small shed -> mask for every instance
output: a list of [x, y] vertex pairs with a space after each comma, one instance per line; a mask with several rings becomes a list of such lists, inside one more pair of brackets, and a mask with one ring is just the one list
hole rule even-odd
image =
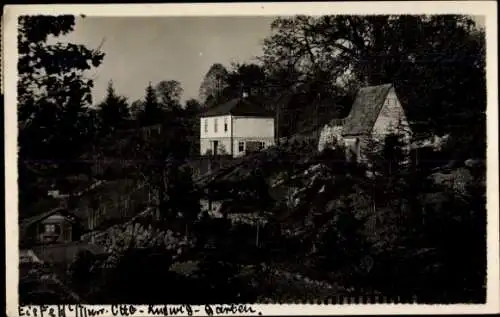
[[20, 225], [21, 243], [30, 245], [37, 244], [50, 244], [65, 243], [78, 240], [81, 232], [81, 223], [78, 217], [64, 208], [56, 208], [46, 212], [23, 220]]
[[347, 157], [355, 159], [359, 161], [366, 159], [366, 151], [370, 142], [382, 143], [388, 135], [395, 134], [402, 136], [406, 144], [409, 145], [412, 132], [407, 119], [405, 111], [398, 98], [395, 88], [392, 84], [383, 84], [385, 85], [370, 86], [359, 89], [351, 109], [347, 117], [333, 120], [323, 128], [317, 150], [321, 151], [328, 147], [328, 143], [340, 143], [344, 145]]

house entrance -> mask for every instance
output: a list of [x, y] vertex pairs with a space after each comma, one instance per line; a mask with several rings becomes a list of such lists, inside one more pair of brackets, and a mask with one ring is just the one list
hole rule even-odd
[[219, 141], [212, 141], [212, 151], [213, 155], [218, 155]]

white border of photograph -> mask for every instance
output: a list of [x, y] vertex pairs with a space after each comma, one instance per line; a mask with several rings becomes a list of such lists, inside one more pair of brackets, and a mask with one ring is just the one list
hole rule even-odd
[[[375, 2], [354, 2], [262, 3], [174, 4], [113, 4], [91, 5], [10, 5], [5, 7], [3, 23], [4, 56], [5, 134], [5, 177], [6, 262], [7, 308], [7, 316], [19, 316], [18, 307], [18, 218], [17, 155], [17, 109], [16, 104], [17, 66], [17, 20], [19, 15], [30, 15], [47, 14], [51, 15], [68, 14], [105, 17], [162, 16], [274, 16], [344, 14], [458, 14], [483, 16], [487, 41], [487, 175], [487, 206], [488, 212], [487, 241], [488, 245], [487, 292], [487, 303], [483, 305], [420, 305], [415, 304], [333, 305], [308, 305], [304, 304], [290, 305], [252, 305], [253, 309], [265, 315], [318, 315], [399, 314], [451, 314], [490, 313], [499, 312], [499, 263], [498, 142], [498, 123], [497, 6], [496, 1], [477, 1]], [[194, 315], [206, 315], [204, 307], [199, 307], [200, 311]], [[68, 317], [73, 315], [67, 312]]]

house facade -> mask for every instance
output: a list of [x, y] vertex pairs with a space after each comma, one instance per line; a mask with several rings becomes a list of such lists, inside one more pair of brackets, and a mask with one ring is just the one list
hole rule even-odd
[[250, 100], [247, 96], [240, 98], [236, 98], [227, 102], [209, 109], [202, 114], [200, 120], [200, 155], [229, 155], [233, 157], [241, 156], [254, 151], [258, 151], [271, 146], [275, 144], [275, 122], [274, 115], [262, 107], [264, 106]]
[[319, 151], [337, 144], [345, 146], [346, 154], [349, 158], [355, 157], [357, 161], [364, 161], [366, 158], [365, 151], [370, 143], [378, 144], [382, 144], [386, 137], [391, 134], [400, 135], [404, 143], [409, 146], [412, 133], [407, 117], [394, 88], [393, 84], [384, 84], [384, 85], [364, 87], [359, 90], [349, 114], [346, 118], [333, 120], [322, 129], [318, 146]]

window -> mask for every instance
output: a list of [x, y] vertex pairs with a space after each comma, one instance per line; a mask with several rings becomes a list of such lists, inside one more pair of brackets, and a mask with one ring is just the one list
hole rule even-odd
[[45, 232], [48, 233], [54, 233], [55, 231], [55, 225], [51, 224], [46, 224], [45, 227]]
[[217, 133], [218, 131], [218, 121], [216, 117], [214, 120], [214, 132]]
[[204, 122], [204, 132], [207, 133], [208, 131], [208, 119], [205, 119]]
[[239, 142], [238, 145], [238, 150], [239, 152], [243, 152], [244, 150], [244, 142]]
[[227, 118], [225, 118], [224, 121], [224, 132], [227, 132], [228, 130], [228, 125]]
[[249, 153], [259, 151], [265, 148], [265, 143], [261, 141], [247, 141], [246, 144], [246, 152]]
[[45, 233], [56, 233], [56, 225], [54, 224], [46, 224], [45, 227]]

